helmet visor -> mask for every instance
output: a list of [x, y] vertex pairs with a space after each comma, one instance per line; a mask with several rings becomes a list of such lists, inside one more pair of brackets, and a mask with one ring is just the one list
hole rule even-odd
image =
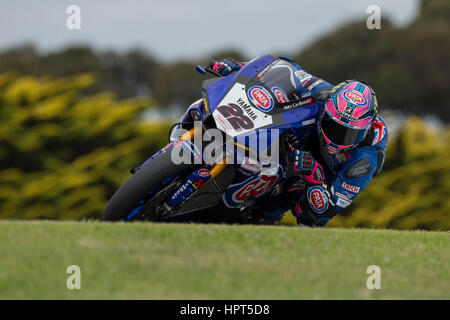
[[321, 127], [326, 137], [332, 142], [337, 145], [344, 146], [353, 146], [357, 144], [362, 141], [364, 137], [367, 130], [366, 128], [362, 129], [356, 129], [345, 126], [332, 119], [326, 111], [321, 122]]

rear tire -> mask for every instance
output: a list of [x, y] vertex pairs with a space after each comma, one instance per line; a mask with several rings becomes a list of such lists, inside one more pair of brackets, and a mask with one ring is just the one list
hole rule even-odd
[[191, 167], [189, 164], [182, 164], [176, 165], [171, 161], [171, 151], [166, 151], [148, 163], [143, 167], [137, 170], [133, 176], [131, 177], [117, 190], [108, 203], [103, 213], [102, 218], [103, 221], [116, 221], [125, 220], [132, 210], [138, 207], [141, 200], [145, 198], [149, 191], [157, 187], [167, 178], [174, 174], [179, 173]]

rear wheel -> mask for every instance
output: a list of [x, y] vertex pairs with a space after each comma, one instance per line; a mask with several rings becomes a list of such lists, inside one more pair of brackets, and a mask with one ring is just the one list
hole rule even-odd
[[171, 152], [165, 152], [151, 161], [135, 172], [135, 174], [131, 177], [117, 190], [108, 203], [103, 213], [102, 218], [103, 221], [113, 221], [126, 220], [130, 213], [141, 205], [141, 200], [145, 199], [149, 192], [161, 185], [164, 180], [173, 175], [193, 167], [189, 164], [184, 164], [176, 165], [171, 160]]

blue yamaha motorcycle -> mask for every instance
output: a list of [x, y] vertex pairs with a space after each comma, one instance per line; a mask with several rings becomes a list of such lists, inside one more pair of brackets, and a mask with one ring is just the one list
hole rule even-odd
[[[172, 127], [169, 144], [140, 165], [130, 171], [133, 175], [119, 188], [110, 200], [102, 216], [102, 220], [110, 221], [123, 220], [178, 221], [184, 217], [194, 218], [201, 215], [213, 218], [220, 215], [225, 221], [227, 216], [241, 218], [248, 223], [272, 223], [280, 220], [283, 214], [278, 211], [274, 215], [268, 208], [271, 200], [284, 192], [283, 186], [289, 178], [288, 159], [289, 145], [285, 134], [291, 127], [298, 127], [298, 141], [302, 144], [302, 138], [314, 133], [318, 116], [318, 108], [309, 95], [300, 96], [296, 89], [291, 61], [283, 57], [277, 58], [265, 54], [249, 62], [238, 71], [223, 78], [207, 67], [196, 66], [200, 73], [212, 73], [217, 76], [203, 82], [201, 99], [192, 104], [179, 121]], [[207, 147], [208, 142], [194, 143], [195, 135], [200, 134], [203, 138], [213, 128], [222, 135], [223, 147], [206, 159], [202, 153]], [[173, 155], [174, 150], [181, 150], [191, 161], [175, 163]], [[253, 135], [260, 140], [263, 135], [266, 144], [258, 142], [256, 146], [249, 143]], [[256, 161], [249, 161], [249, 155], [253, 150], [257, 154]], [[277, 158], [275, 163], [269, 160]]]

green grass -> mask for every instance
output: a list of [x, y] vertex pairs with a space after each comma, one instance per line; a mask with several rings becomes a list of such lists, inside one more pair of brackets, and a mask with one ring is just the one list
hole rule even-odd
[[[0, 299], [238, 299], [450, 299], [449, 233], [348, 229], [305, 229], [286, 227], [135, 223], [131, 224], [107, 224], [94, 222], [0, 222]], [[67, 290], [66, 285], [66, 267], [77, 264], [81, 269], [81, 290]], [[368, 265], [378, 265], [381, 269], [381, 290], [367, 290], [366, 285]]]

